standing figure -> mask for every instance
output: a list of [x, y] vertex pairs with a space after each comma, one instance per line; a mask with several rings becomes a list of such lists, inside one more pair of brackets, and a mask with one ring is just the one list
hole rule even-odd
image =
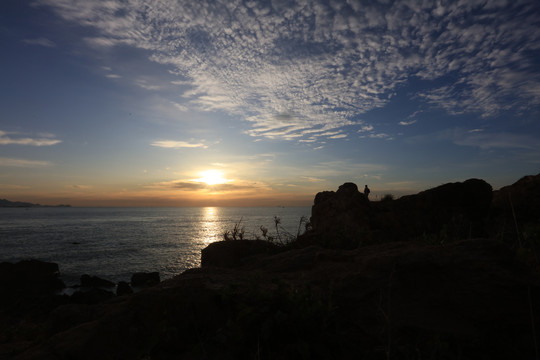
[[365, 185], [364, 190], [364, 194], [366, 197], [367, 198], [369, 197], [370, 191], [370, 190], [367, 185]]

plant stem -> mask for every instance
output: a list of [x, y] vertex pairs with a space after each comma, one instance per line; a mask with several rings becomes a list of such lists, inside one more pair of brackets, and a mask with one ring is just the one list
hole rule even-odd
[[535, 323], [533, 307], [531, 291], [531, 286], [528, 286], [528, 298], [530, 314], [531, 322], [531, 326], [533, 338], [533, 342], [535, 351], [535, 359], [538, 360], [540, 359], [539, 356], [536, 331], [535, 327]]
[[511, 208], [514, 221], [514, 223], [516, 231], [516, 235], [518, 240], [519, 248], [522, 248], [522, 245], [520, 237], [518, 225], [517, 220], [514, 209], [512, 200], [511, 199], [510, 193], [509, 191], [508, 196]]

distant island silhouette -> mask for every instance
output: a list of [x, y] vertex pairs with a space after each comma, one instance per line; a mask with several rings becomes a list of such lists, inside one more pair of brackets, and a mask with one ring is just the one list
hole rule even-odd
[[18, 207], [16, 208], [25, 207], [25, 208], [32, 207], [70, 207], [72, 206], [68, 204], [50, 205], [45, 205], [37, 204], [26, 202], [14, 201], [10, 201], [6, 199], [0, 199], [0, 207], [6, 208], [7, 207]]

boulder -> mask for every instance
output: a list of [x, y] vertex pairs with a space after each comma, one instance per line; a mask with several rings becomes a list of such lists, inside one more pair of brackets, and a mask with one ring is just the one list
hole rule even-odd
[[160, 283], [160, 277], [159, 272], [137, 272], [139, 273], [134, 273], [131, 278], [131, 286], [136, 287], [143, 288], [150, 287], [156, 285]]
[[101, 288], [93, 287], [83, 291], [77, 291], [70, 296], [70, 302], [76, 304], [89, 304], [87, 305], [97, 304], [105, 301], [114, 297], [114, 293]]
[[25, 260], [14, 264], [6, 262], [0, 263], [0, 283], [6, 292], [20, 292], [36, 294], [51, 293], [64, 288], [65, 284], [59, 279], [59, 269], [58, 264], [36, 260]]
[[133, 291], [131, 287], [127, 282], [121, 281], [118, 284], [116, 294], [118, 295], [116, 296], [128, 295], [133, 293]]
[[201, 267], [215, 267], [232, 268], [242, 265], [243, 261], [248, 257], [260, 254], [272, 254], [279, 251], [279, 247], [276, 245], [267, 241], [259, 240], [231, 240], [227, 241], [219, 241], [211, 244], [202, 250], [201, 261]]
[[93, 287], [98, 288], [110, 288], [115, 286], [115, 284], [114, 283], [104, 279], [102, 279], [96, 276], [90, 276], [87, 274], [83, 274], [80, 279], [80, 283], [81, 287], [85, 287], [89, 288]]
[[[65, 284], [58, 278], [59, 274], [59, 269], [57, 264], [35, 260], [26, 260], [15, 263], [10, 263], [6, 262], [0, 263], [0, 324], [18, 323], [18, 317], [23, 316], [29, 318], [40, 317], [47, 313], [56, 307], [67, 302], [67, 297], [59, 295], [59, 291], [65, 288]], [[0, 339], [2, 336], [2, 329], [0, 326]], [[28, 326], [33, 322], [29, 321]]]

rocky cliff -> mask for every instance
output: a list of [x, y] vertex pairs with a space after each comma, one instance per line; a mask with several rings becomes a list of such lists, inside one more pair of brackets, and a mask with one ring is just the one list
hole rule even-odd
[[487, 236], [485, 223], [490, 213], [492, 194], [492, 187], [481, 179], [470, 179], [464, 182], [446, 184], [413, 195], [405, 196], [400, 199], [376, 202], [371, 202], [360, 192], [355, 184], [349, 183], [343, 184], [336, 192], [330, 191], [321, 192], [316, 195], [312, 211], [311, 221], [312, 229], [301, 241], [308, 243], [315, 242], [327, 247], [354, 248], [361, 244], [403, 240], [416, 240], [421, 238], [460, 239]]

